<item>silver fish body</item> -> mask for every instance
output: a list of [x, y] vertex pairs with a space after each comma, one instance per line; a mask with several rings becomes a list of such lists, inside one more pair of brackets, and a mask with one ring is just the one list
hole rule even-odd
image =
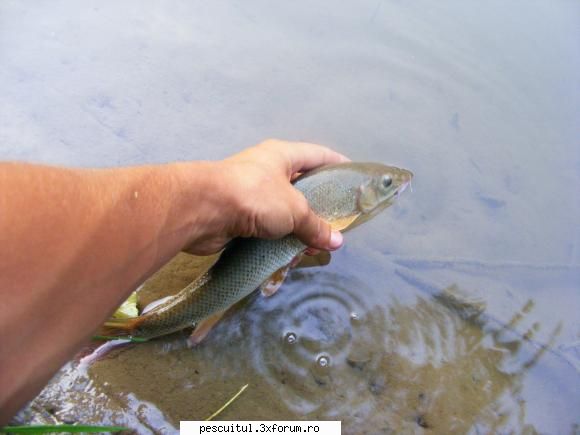
[[[307, 247], [292, 234], [277, 240], [270, 240], [251, 238], [234, 240], [207, 274], [183, 289], [178, 294], [149, 313], [134, 319], [128, 332], [132, 337], [150, 338], [168, 334], [196, 324], [215, 313], [225, 310], [251, 293], [277, 271], [286, 266]], [[345, 231], [368, 219], [392, 203], [396, 196], [405, 189], [412, 176], [409, 171], [374, 163], [345, 163], [325, 167], [309, 172], [295, 181], [294, 186], [303, 193], [312, 209], [336, 229]]]

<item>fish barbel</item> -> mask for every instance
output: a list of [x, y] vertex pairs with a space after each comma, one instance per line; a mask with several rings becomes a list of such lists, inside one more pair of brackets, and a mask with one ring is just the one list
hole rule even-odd
[[[279, 239], [273, 240], [250, 238], [235, 239], [208, 272], [152, 311], [134, 318], [108, 321], [105, 325], [104, 335], [127, 336], [147, 339], [157, 337], [199, 324], [203, 320], [224, 311], [262, 285], [272, 284], [276, 288], [280, 285], [290, 264], [305, 251], [306, 246], [292, 234]], [[318, 168], [299, 177], [293, 184], [306, 198], [314, 212], [329, 223], [334, 230], [346, 231], [368, 220], [393, 203], [409, 184], [413, 175], [410, 171], [376, 163], [359, 163], [349, 162]]]

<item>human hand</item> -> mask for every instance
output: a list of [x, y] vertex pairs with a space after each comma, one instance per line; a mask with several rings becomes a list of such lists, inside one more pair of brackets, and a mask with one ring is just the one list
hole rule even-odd
[[349, 161], [346, 157], [323, 146], [300, 142], [289, 142], [277, 140], [268, 140], [260, 144], [245, 150], [227, 159], [213, 164], [212, 189], [215, 193], [212, 200], [217, 203], [213, 208], [220, 212], [213, 214], [213, 230], [192, 245], [187, 251], [197, 254], [205, 254], [218, 251], [233, 237], [253, 237], [275, 239], [293, 233], [306, 245], [314, 249], [333, 250], [339, 248], [344, 240], [339, 231], [331, 231], [330, 225], [315, 214], [310, 208], [306, 199], [290, 182], [297, 174], [324, 165]]

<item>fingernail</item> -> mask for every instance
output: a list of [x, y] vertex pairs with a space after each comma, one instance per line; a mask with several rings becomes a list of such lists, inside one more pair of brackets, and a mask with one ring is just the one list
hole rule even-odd
[[335, 250], [341, 247], [343, 243], [343, 235], [338, 231], [332, 231], [329, 243], [329, 249], [331, 250]]

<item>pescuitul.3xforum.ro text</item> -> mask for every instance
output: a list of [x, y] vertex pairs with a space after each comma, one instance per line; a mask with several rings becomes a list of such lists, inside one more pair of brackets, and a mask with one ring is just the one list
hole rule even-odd
[[248, 434], [269, 433], [319, 433], [320, 429], [319, 425], [306, 424], [308, 425], [295, 424], [259, 423], [258, 425], [249, 422], [245, 423], [208, 424], [199, 426], [199, 434], [208, 433], [244, 433]]

